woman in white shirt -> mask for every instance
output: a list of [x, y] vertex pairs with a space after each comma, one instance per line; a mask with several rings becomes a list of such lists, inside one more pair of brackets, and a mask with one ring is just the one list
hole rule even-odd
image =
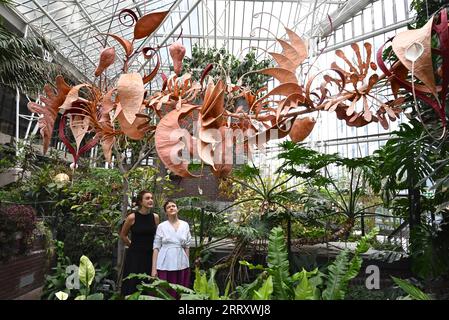
[[[178, 218], [178, 209], [174, 200], [167, 200], [164, 205], [164, 210], [167, 216], [167, 220], [158, 225], [153, 245], [153, 251], [152, 270], [151, 275], [167, 281], [171, 283], [189, 287], [190, 283], [189, 249], [191, 241], [190, 227], [188, 223]], [[176, 298], [176, 292], [170, 291], [171, 295]]]

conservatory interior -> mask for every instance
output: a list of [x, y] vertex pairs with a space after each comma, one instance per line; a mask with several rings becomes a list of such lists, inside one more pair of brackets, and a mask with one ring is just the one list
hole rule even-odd
[[129, 0], [0, 0], [0, 300], [449, 300], [449, 20], [449, 0]]

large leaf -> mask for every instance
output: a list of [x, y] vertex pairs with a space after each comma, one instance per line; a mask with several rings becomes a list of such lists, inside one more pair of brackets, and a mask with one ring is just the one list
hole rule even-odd
[[80, 281], [82, 283], [87, 287], [89, 287], [92, 283], [95, 276], [95, 269], [92, 263], [88, 257], [84, 255], [80, 258], [80, 263], [78, 272]]
[[256, 291], [254, 291], [253, 299], [256, 300], [268, 300], [270, 299], [273, 292], [273, 283], [272, 276], [269, 276], [265, 281], [260, 289]]
[[136, 23], [134, 30], [134, 39], [140, 39], [148, 36], [152, 34], [159, 26], [165, 18], [170, 11], [164, 11], [162, 12], [158, 12], [150, 13], [140, 18]]
[[315, 285], [313, 283], [309, 282], [308, 276], [308, 272], [307, 271], [303, 269], [299, 274], [298, 278], [299, 282], [299, 283], [295, 289], [295, 300], [314, 300], [315, 298], [315, 293], [317, 289]]
[[95, 293], [93, 294], [92, 294], [86, 297], [86, 300], [104, 300], [104, 294], [102, 293]]
[[276, 227], [271, 230], [269, 237], [269, 243], [268, 252], [267, 263], [270, 269], [270, 273], [273, 277], [274, 297], [278, 299], [284, 300], [288, 300], [290, 296], [289, 293], [289, 289], [287, 284], [289, 281], [289, 265], [287, 249], [285, 243], [284, 234], [282, 228]]
[[174, 110], [170, 112], [162, 118], [157, 127], [155, 133], [155, 143], [157, 152], [164, 165], [174, 173], [182, 177], [190, 177], [194, 176], [188, 170], [188, 162], [186, 159], [182, 159], [177, 156], [180, 152], [186, 148], [189, 150], [189, 145], [193, 146], [193, 138], [187, 130], [180, 128], [179, 121], [181, 116], [192, 111], [197, 107], [193, 105], [185, 105], [179, 110]]
[[218, 300], [219, 298], [219, 288], [215, 280], [215, 275], [218, 269], [212, 268], [210, 270], [209, 268], [210, 276], [207, 284], [208, 292], [209, 296], [211, 300]]
[[145, 91], [143, 81], [139, 73], [130, 73], [128, 74], [122, 74], [118, 80], [117, 89], [117, 94], [122, 108], [122, 112], [128, 123], [133, 123], [141, 107], [144, 97]]
[[60, 300], [67, 300], [69, 295], [65, 292], [61, 291], [58, 292], [54, 295]]
[[323, 292], [322, 296], [324, 300], [340, 300], [344, 299], [345, 293], [343, 290], [345, 281], [345, 277], [348, 270], [349, 258], [349, 250], [344, 250], [337, 256], [335, 260], [328, 268], [328, 273], [326, 281], [326, 287]]
[[417, 300], [431, 300], [431, 298], [426, 294], [419, 289], [408, 282], [404, 280], [395, 277], [391, 277], [397, 285], [408, 294], [409, 294], [412, 299]]
[[207, 277], [205, 273], [204, 272], [202, 273], [197, 267], [195, 270], [195, 278], [193, 286], [194, 291], [198, 294], [207, 294], [207, 290], [208, 286]]
[[350, 280], [356, 277], [359, 273], [362, 265], [362, 261], [361, 254], [366, 253], [370, 247], [369, 242], [378, 234], [379, 230], [378, 228], [373, 228], [367, 235], [361, 238], [357, 245], [354, 255], [349, 264], [349, 268], [345, 275], [344, 280], [344, 286], [347, 286]]
[[41, 98], [43, 105], [40, 105], [34, 102], [28, 102], [28, 108], [31, 112], [35, 112], [42, 116], [38, 121], [41, 135], [43, 139], [43, 153], [45, 154], [48, 150], [53, 132], [54, 124], [56, 120], [59, 108], [64, 102], [68, 93], [70, 92], [71, 88], [64, 80], [62, 76], [56, 76], [56, 94], [49, 84], [45, 85], [44, 89], [46, 96]]
[[407, 67], [411, 72], [412, 68], [412, 62], [406, 58], [407, 49], [414, 43], [419, 43], [423, 45], [424, 49], [423, 53], [416, 61], [414, 65], [414, 74], [419, 79], [429, 88], [434, 95], [436, 95], [436, 88], [432, 62], [432, 46], [431, 46], [433, 18], [430, 18], [423, 28], [412, 30], [407, 30], [396, 35], [392, 43], [393, 50], [403, 65]]

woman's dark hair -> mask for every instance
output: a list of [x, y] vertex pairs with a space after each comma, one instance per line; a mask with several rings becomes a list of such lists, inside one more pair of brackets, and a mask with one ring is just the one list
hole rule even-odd
[[165, 212], [166, 212], [166, 206], [170, 203], [174, 203], [176, 206], [176, 202], [174, 200], [170, 199], [169, 199], [164, 203], [163, 207]]
[[143, 196], [148, 193], [152, 194], [153, 193], [147, 190], [143, 190], [139, 192], [136, 198], [136, 202], [137, 206], [139, 206], [140, 207], [142, 202]]

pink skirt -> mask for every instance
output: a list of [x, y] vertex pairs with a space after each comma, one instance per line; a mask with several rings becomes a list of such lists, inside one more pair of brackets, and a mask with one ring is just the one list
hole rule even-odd
[[[172, 271], [161, 270], [157, 270], [158, 274], [158, 278], [164, 280], [168, 281], [169, 283], [181, 285], [188, 288], [190, 285], [190, 268], [180, 270]], [[168, 293], [176, 299], [179, 299], [179, 295], [177, 295], [175, 290], [169, 289], [168, 288]]]

